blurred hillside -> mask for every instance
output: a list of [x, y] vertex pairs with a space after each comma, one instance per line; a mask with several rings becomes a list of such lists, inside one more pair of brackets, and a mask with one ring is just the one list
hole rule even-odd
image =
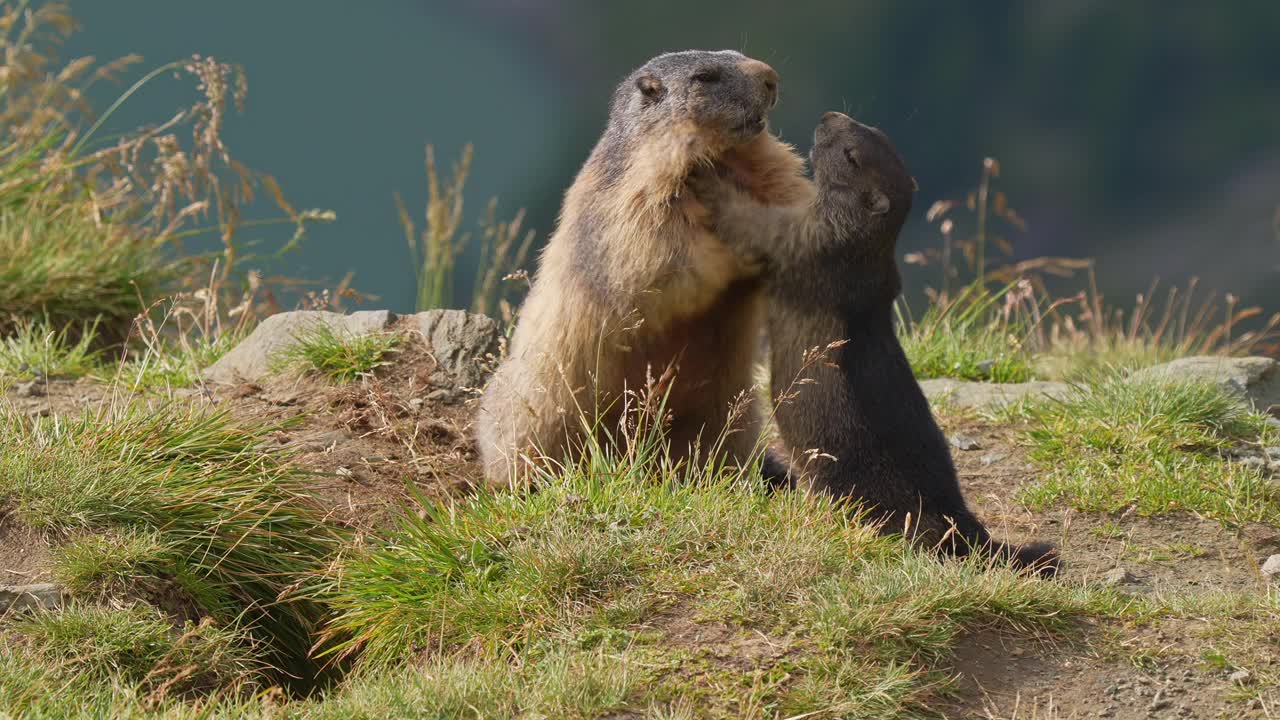
[[[804, 150], [815, 118], [826, 109], [843, 109], [891, 133], [921, 184], [918, 211], [902, 244], [904, 252], [937, 242], [923, 212], [935, 198], [960, 196], [976, 183], [982, 157], [998, 156], [1004, 169], [1000, 183], [1031, 228], [1016, 239], [1018, 255], [1099, 256], [1103, 287], [1117, 300], [1144, 288], [1154, 274], [1172, 283], [1198, 274], [1206, 286], [1237, 292], [1244, 303], [1280, 308], [1280, 242], [1273, 224], [1280, 197], [1280, 3], [1167, 4], [1148, 0], [1117, 4], [1087, 0], [942, 4], [911, 0], [872, 2], [659, 2], [636, 3], [385, 0], [362, 4], [331, 0], [290, 3], [119, 0], [71, 3], [85, 30], [73, 38], [64, 55], [109, 58], [140, 51], [149, 68], [196, 51], [243, 64], [250, 75], [249, 114], [228, 126], [227, 138], [240, 157], [275, 174], [299, 204], [336, 209], [340, 222], [318, 228], [286, 268], [290, 273], [336, 280], [354, 269], [358, 286], [397, 310], [411, 306], [413, 277], [391, 195], [399, 190], [413, 209], [425, 198], [421, 148], [431, 141], [445, 160], [469, 140], [478, 146], [468, 196], [468, 222], [479, 217], [489, 196], [501, 196], [500, 214], [528, 206], [530, 225], [545, 234], [553, 225], [560, 197], [602, 128], [608, 94], [619, 77], [657, 52], [692, 47], [734, 47], [774, 64], [783, 77], [783, 96], [773, 126]], [[184, 86], [151, 86], [112, 122], [122, 128], [160, 117], [186, 101]], [[914, 289], [934, 277], [933, 271], [908, 270]]]

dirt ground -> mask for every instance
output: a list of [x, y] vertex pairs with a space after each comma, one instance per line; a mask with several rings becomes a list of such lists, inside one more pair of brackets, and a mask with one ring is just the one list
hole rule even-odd
[[[948, 716], [960, 718], [1114, 718], [1268, 718], [1280, 716], [1280, 707], [1240, 698], [1257, 694], [1258, 687], [1231, 680], [1232, 670], [1202, 661], [1201, 651], [1213, 628], [1208, 620], [1165, 620], [1141, 627], [1080, 627], [1081, 640], [1090, 640], [1091, 650], [1083, 642], [1048, 645], [992, 632], [975, 633], [962, 640], [952, 664], [960, 696], [943, 708]], [[948, 434], [962, 434], [977, 442], [970, 450], [952, 450], [967, 498], [995, 535], [1016, 540], [1043, 539], [1057, 543], [1066, 564], [1060, 576], [1065, 581], [1107, 582], [1106, 573], [1123, 567], [1128, 577], [1113, 585], [1133, 595], [1220, 590], [1267, 592], [1257, 559], [1280, 549], [1280, 530], [1256, 524], [1233, 529], [1189, 513], [1153, 518], [1124, 515], [1106, 516], [1056, 508], [1038, 514], [1011, 500], [1018, 488], [1034, 480], [1038, 471], [1027, 459], [1015, 429], [968, 419], [943, 423]], [[1270, 642], [1240, 650], [1252, 665], [1280, 665], [1280, 627]], [[1280, 698], [1272, 688], [1271, 703]]]
[[[400, 358], [372, 381], [336, 387], [314, 379], [278, 379], [258, 385], [177, 391], [178, 399], [224, 406], [239, 419], [285, 423], [270, 439], [295, 455], [298, 464], [316, 472], [315, 491], [338, 519], [364, 531], [378, 527], [407, 498], [410, 487], [430, 497], [463, 494], [480, 475], [470, 426], [477, 398], [431, 386], [434, 362], [411, 343], [400, 349]], [[1260, 689], [1229, 677], [1233, 668], [1203, 661], [1202, 650], [1212, 623], [1208, 619], [1169, 621], [1131, 627], [1080, 627], [1080, 641], [1049, 645], [993, 632], [975, 632], [962, 640], [952, 666], [956, 691], [938, 711], [955, 718], [1265, 718], [1280, 715], [1280, 709], [1253, 697]], [[1280, 550], [1280, 530], [1263, 526], [1228, 529], [1217, 522], [1186, 514], [1160, 518], [1106, 517], [1058, 508], [1037, 514], [1013, 500], [1016, 490], [1037, 476], [1013, 429], [969, 418], [945, 421], [947, 434], [963, 434], [973, 441], [969, 450], [953, 450], [967, 498], [999, 538], [1052, 540], [1062, 549], [1065, 582], [1100, 581], [1120, 567], [1128, 574], [1117, 586], [1133, 595], [1227, 589], [1266, 592], [1256, 559]], [[0, 583], [16, 584], [48, 580], [49, 549], [43, 538], [0, 513]], [[75, 413], [112, 400], [113, 390], [99, 381], [49, 381], [34, 396], [10, 394], [6, 400], [21, 412], [38, 415]], [[740, 635], [727, 628], [694, 626], [674, 616], [657, 622], [682, 644], [704, 645], [755, 661], [786, 652], [785, 643], [743, 647]], [[1280, 665], [1280, 637], [1239, 651], [1255, 667]]]

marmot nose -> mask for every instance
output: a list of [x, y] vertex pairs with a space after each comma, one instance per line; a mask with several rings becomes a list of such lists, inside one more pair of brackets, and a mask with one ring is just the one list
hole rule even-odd
[[760, 79], [770, 97], [771, 106], [777, 99], [779, 80], [778, 74], [769, 64], [753, 59], [747, 59], [738, 66], [748, 77], [756, 77]]

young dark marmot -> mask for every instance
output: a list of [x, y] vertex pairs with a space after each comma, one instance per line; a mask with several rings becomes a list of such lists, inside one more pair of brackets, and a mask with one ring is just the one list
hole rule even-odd
[[[825, 114], [815, 132], [811, 157], [817, 196], [807, 205], [752, 210], [753, 201], [727, 183], [701, 172], [694, 182], [698, 192], [716, 212], [718, 233], [733, 240], [744, 261], [766, 264], [772, 391], [777, 394], [794, 388], [794, 398], [777, 406], [776, 422], [789, 454], [792, 475], [834, 495], [857, 497], [888, 532], [906, 531], [919, 541], [960, 557], [979, 549], [1049, 575], [1057, 571], [1058, 557], [1052, 546], [1037, 543], [1015, 548], [995, 541], [965, 503], [946, 441], [917, 382], [896, 333], [893, 305], [902, 288], [895, 253], [897, 238], [911, 207], [915, 185], [896, 149], [882, 132], [835, 112]], [[806, 362], [806, 351], [840, 342], [825, 362]]]

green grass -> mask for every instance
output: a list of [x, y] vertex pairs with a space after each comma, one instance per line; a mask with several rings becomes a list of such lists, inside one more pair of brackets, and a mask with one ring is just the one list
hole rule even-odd
[[39, 321], [27, 319], [18, 321], [10, 334], [0, 337], [0, 378], [8, 377], [20, 380], [52, 378], [75, 378], [89, 374], [99, 367], [102, 358], [93, 345], [98, 324], [92, 323], [81, 326], [64, 325], [58, 328], [43, 320]]
[[[164, 405], [157, 408], [128, 405], [86, 413], [78, 419], [29, 419], [0, 409], [0, 502], [24, 525], [56, 535], [80, 537], [60, 553], [59, 572], [83, 590], [93, 590], [95, 576], [108, 585], [130, 571], [139, 590], [173, 590], [200, 613], [227, 627], [245, 627], [275, 665], [304, 679], [317, 670], [307, 655], [324, 608], [294, 592], [336, 552], [344, 535], [307, 496], [302, 476], [262, 447], [269, 428], [242, 430], [231, 425], [224, 413]], [[119, 547], [85, 538], [88, 533], [108, 533], [132, 539]]]
[[[768, 717], [831, 709], [833, 717], [915, 717], [947, 682], [938, 669], [965, 630], [986, 626], [1045, 637], [1067, 631], [1072, 616], [1111, 611], [1111, 595], [1025, 577], [978, 561], [945, 563], [859, 524], [849, 508], [827, 498], [767, 491], [733, 471], [671, 468], [643, 441], [624, 456], [597, 453], [581, 465], [542, 479], [536, 493], [473, 496], [445, 506], [427, 501], [372, 547], [349, 556], [323, 594], [334, 608], [332, 652], [358, 657], [360, 672], [378, 676], [414, 657], [451, 665], [479, 655], [498, 667], [535, 668], [587, 651], [625, 657], [641, 676], [627, 697], [628, 707], [671, 709], [689, 706], [710, 717]], [[745, 644], [758, 648], [760, 658], [727, 663]], [[717, 641], [694, 641], [686, 628], [708, 628]]]
[[297, 333], [292, 343], [275, 354], [269, 361], [274, 372], [294, 372], [318, 376], [334, 383], [345, 383], [371, 374], [377, 368], [385, 364], [387, 357], [402, 342], [399, 334], [382, 332], [353, 335], [338, 331], [326, 324], [319, 322]]
[[1027, 381], [1032, 377], [1032, 358], [1021, 345], [1021, 332], [1017, 326], [1003, 321], [997, 311], [997, 304], [1005, 292], [990, 293], [971, 286], [947, 304], [931, 303], [918, 321], [899, 311], [899, 337], [917, 378], [953, 378], [963, 380], [1007, 383]]
[[138, 354], [135, 358], [116, 366], [110, 379], [136, 390], [153, 389], [188, 388], [199, 384], [204, 371], [237, 345], [247, 335], [247, 331], [225, 333], [213, 337], [201, 336], [192, 338], [181, 336], [160, 339]]
[[176, 695], [191, 691], [240, 686], [257, 675], [261, 668], [253, 656], [251, 644], [235, 632], [220, 628], [211, 622], [174, 627], [173, 622], [154, 609], [146, 606], [115, 608], [73, 605], [56, 611], [40, 611], [16, 618], [9, 626], [10, 630], [47, 662], [101, 681], [119, 680], [151, 687], [164, 686]]
[[1051, 347], [1047, 351], [1034, 354], [1033, 365], [1037, 375], [1050, 379], [1072, 382], [1083, 382], [1101, 375], [1114, 372], [1129, 372], [1158, 365], [1193, 353], [1182, 352], [1168, 343], [1145, 337], [1128, 338], [1118, 335], [1094, 337], [1090, 345], [1077, 347], [1066, 343]]
[[[57, 540], [52, 569], [76, 599], [70, 607], [0, 621], [0, 712], [26, 717], [595, 718], [634, 712], [646, 717], [771, 718], [818, 712], [834, 718], [926, 718], [951, 687], [947, 664], [964, 635], [979, 630], [1071, 642], [1092, 640], [1074, 630], [1081, 619], [1156, 625], [1165, 617], [1229, 618], [1265, 626], [1276, 600], [1234, 595], [1128, 597], [1108, 589], [1023, 576], [976, 558], [947, 562], [861, 524], [855, 509], [827, 497], [768, 491], [738, 469], [674, 467], [644, 422], [624, 450], [595, 447], [580, 464], [538, 478], [536, 492], [480, 494], [453, 500], [415, 499], [395, 524], [358, 546], [324, 521], [297, 486], [300, 478], [261, 448], [267, 430], [238, 431], [223, 417], [163, 406], [153, 410], [131, 407], [75, 421], [7, 417], [0, 427], [0, 502], [21, 523], [44, 530]], [[1155, 438], [1179, 437], [1194, 448], [1256, 434], [1256, 420], [1197, 388], [1183, 392], [1095, 394], [1086, 401], [1116, 421], [1111, 438], [1130, 438], [1141, 417]], [[308, 699], [259, 692], [282, 677], [272, 671], [318, 643], [323, 659], [352, 670], [341, 682]], [[1239, 638], [1214, 644], [1234, 664], [1255, 663]], [[1120, 662], [1162, 662], [1148, 647], [1117, 647]], [[204, 625], [175, 622], [174, 611], [209, 618]]]
[[435, 718], [596, 718], [626, 707], [628, 698], [639, 690], [648, 673], [626, 651], [572, 650], [565, 652], [553, 651], [531, 664], [513, 668], [501, 659], [487, 656], [433, 660], [408, 668], [351, 678], [343, 687], [326, 699], [293, 707], [289, 716], [322, 720], [373, 720], [406, 717]]
[[88, 532], [69, 539], [53, 549], [54, 573], [59, 583], [77, 595], [115, 594], [137, 586], [148, 578], [155, 578], [173, 563], [173, 548], [166, 544], [159, 531], [155, 529], [125, 528], [110, 532]]
[[1238, 444], [1257, 442], [1269, 431], [1264, 417], [1250, 412], [1215, 385], [1195, 382], [1128, 379], [1118, 373], [1109, 373], [1077, 386], [1067, 400], [1039, 403], [1022, 409], [1029, 422], [1028, 436], [1032, 456], [1046, 472], [1040, 481], [1022, 493], [1022, 499], [1036, 509], [1061, 501], [1081, 510], [1112, 513], [1132, 507], [1142, 516], [1174, 512], [1196, 512], [1229, 523], [1251, 521], [1280, 522], [1280, 487], [1262, 477], [1259, 471], [1223, 459], [1222, 452]]
[[56, 328], [82, 324], [98, 318], [104, 326], [122, 337], [134, 317], [142, 310], [142, 301], [173, 279], [177, 268], [166, 261], [156, 244], [134, 236], [128, 229], [95, 223], [88, 218], [86, 209], [68, 206], [57, 210], [35, 203], [0, 208], [0, 303], [4, 316], [0, 318], [0, 331], [15, 320], [39, 321]]

